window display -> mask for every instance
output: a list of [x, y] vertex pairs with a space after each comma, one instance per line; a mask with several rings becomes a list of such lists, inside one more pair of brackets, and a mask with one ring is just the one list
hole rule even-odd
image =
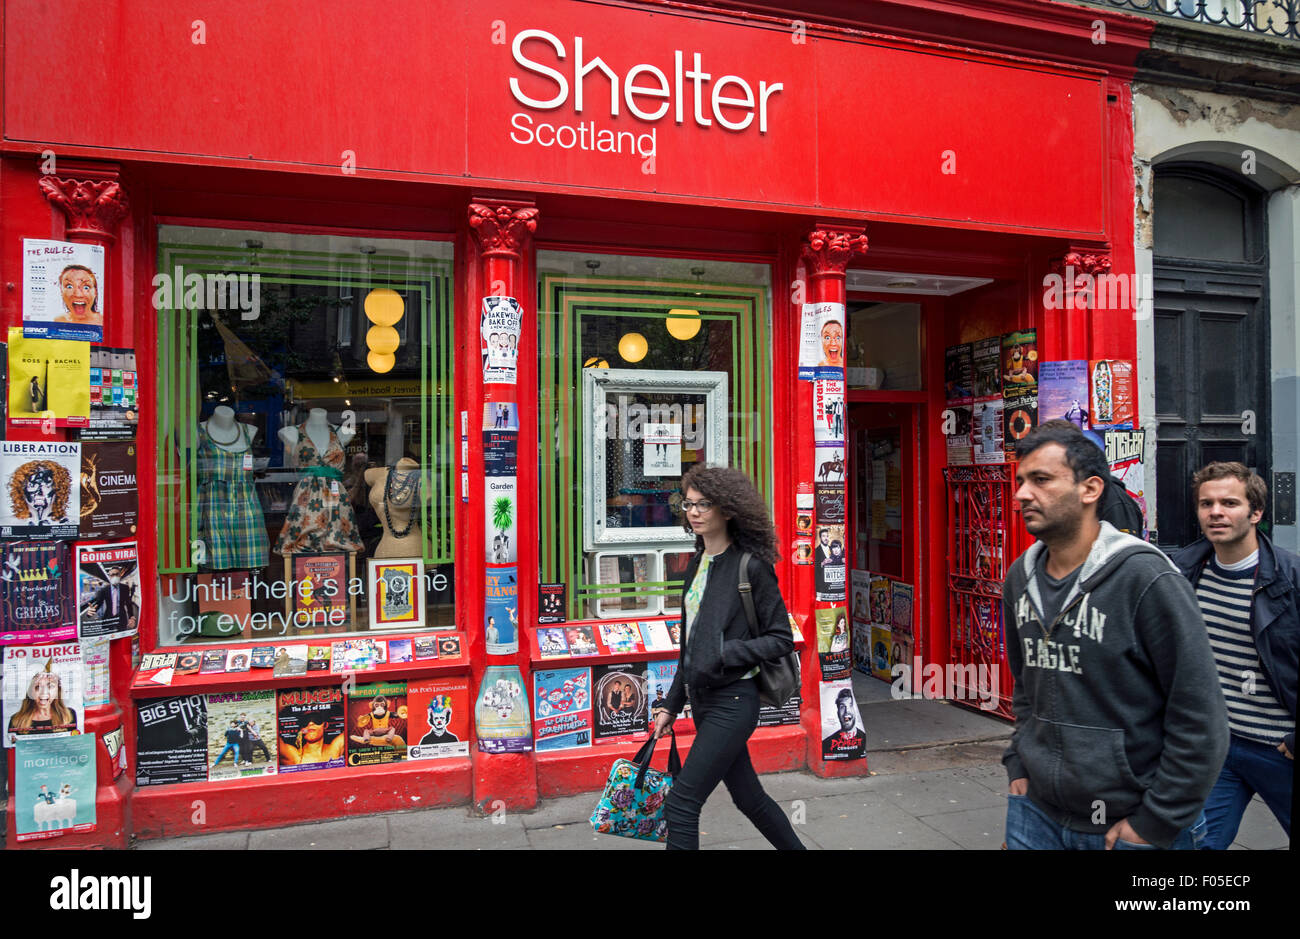
[[[363, 633], [375, 628], [451, 628], [453, 620], [453, 500], [451, 244], [427, 241], [164, 226], [159, 227], [159, 279], [176, 281], [170, 291], [159, 288], [158, 465], [161, 592], [158, 645], [241, 640], [284, 642], [296, 636]], [[388, 565], [378, 578], [366, 576], [376, 558]]]

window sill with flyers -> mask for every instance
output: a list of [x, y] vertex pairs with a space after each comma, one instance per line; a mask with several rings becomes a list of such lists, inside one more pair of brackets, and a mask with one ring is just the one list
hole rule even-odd
[[313, 642], [233, 645], [226, 647], [146, 654], [135, 673], [130, 693], [133, 698], [151, 698], [178, 691], [186, 693], [209, 693], [256, 688], [295, 688], [307, 682], [316, 685], [340, 684], [349, 673], [364, 683], [467, 673], [469, 668], [467, 637], [462, 632], [440, 631], [435, 634], [390, 636], [383, 639], [355, 638]]
[[[676, 659], [680, 653], [680, 615], [663, 618], [641, 619], [624, 621], [594, 620], [572, 621], [554, 625], [540, 625], [534, 629], [531, 663], [534, 669], [566, 664], [595, 664], [641, 660]], [[798, 623], [792, 619], [796, 650], [803, 650], [804, 640]]]

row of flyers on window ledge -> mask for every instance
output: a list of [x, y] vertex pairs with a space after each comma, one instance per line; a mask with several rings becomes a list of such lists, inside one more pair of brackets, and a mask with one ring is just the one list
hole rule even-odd
[[73, 428], [83, 440], [134, 437], [138, 419], [138, 376], [135, 351], [130, 348], [104, 347], [70, 340], [26, 338], [21, 328], [9, 327], [6, 355], [0, 357], [7, 371], [7, 423], [15, 427], [39, 427], [50, 434], [57, 428]]
[[[679, 649], [681, 644], [681, 619], [632, 622], [604, 622], [596, 624], [579, 624], [537, 629], [536, 646], [541, 659], [672, 651]], [[796, 641], [802, 641], [802, 634], [794, 617], [790, 614], [789, 621]]]
[[142, 700], [137, 707], [136, 783], [141, 786], [220, 780], [468, 755], [469, 688], [466, 676], [363, 683], [346, 692], [336, 685], [287, 689], [256, 689]]
[[455, 660], [463, 657], [460, 634], [408, 638], [380, 639], [366, 637], [338, 640], [322, 644], [295, 643], [235, 648], [207, 648], [189, 651], [146, 654], [141, 660], [137, 681], [169, 686], [176, 678], [199, 674], [206, 675], [271, 669], [274, 678], [306, 676], [310, 672], [343, 673], [373, 670], [379, 666], [429, 660]]
[[53, 441], [0, 441], [0, 538], [28, 540], [115, 539], [135, 537], [138, 527], [137, 449], [134, 440], [85, 442]]
[[113, 638], [134, 634], [138, 628], [140, 589], [138, 547], [136, 542], [68, 546], [62, 542], [0, 542], [0, 646]]

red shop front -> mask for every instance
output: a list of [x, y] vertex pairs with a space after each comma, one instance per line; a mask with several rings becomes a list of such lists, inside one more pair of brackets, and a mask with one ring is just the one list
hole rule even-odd
[[[907, 587], [906, 662], [999, 664], [996, 641], [982, 651], [950, 628], [964, 551], [950, 512], [945, 347], [1032, 329], [1043, 359], [1135, 359], [1132, 310], [1048, 309], [1042, 284], [1066, 262], [1132, 271], [1130, 64], [1147, 36], [1141, 23], [1110, 14], [1096, 43], [1097, 11], [1027, 2], [876, 3], [859, 23], [728, 6], [605, 2], [386, 5], [381, 18], [332, 1], [304, 13], [262, 8], [180, 17], [164, 2], [46, 4], [16, 0], [5, 5], [4, 125], [0, 185], [5, 325], [22, 325], [25, 239], [103, 246], [103, 346], [134, 350], [138, 366], [138, 634], [110, 640], [108, 699], [83, 706], [84, 731], [125, 745], [98, 748], [97, 828], [53, 843], [91, 845], [456, 803], [492, 810], [600, 788], [611, 761], [636, 749], [637, 717], [673, 674], [681, 571], [690, 555], [674, 482], [696, 461], [724, 462], [749, 472], [769, 502], [783, 549], [778, 574], [805, 651], [801, 704], [767, 716], [750, 745], [760, 772], [806, 768], [823, 775], [865, 773], [866, 760], [823, 751], [850, 651], [836, 631], [856, 571], [875, 571]], [[95, 59], [51, 85], [45, 62], [81, 61], [63, 21], [96, 38]], [[9, 424], [8, 441], [75, 440], [75, 431]], [[1004, 558], [1019, 549], [1008, 525]]]

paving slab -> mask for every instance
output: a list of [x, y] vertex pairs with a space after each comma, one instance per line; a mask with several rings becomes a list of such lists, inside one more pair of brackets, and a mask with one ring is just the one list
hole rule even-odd
[[590, 829], [589, 820], [600, 799], [600, 792], [593, 792], [544, 800], [534, 811], [517, 813], [526, 829], [546, 828], [561, 824], [566, 825], [581, 824]]
[[205, 835], [143, 840], [136, 842], [133, 848], [137, 850], [247, 850], [250, 832], [244, 830], [236, 832], [222, 832]]
[[937, 813], [956, 812], [995, 806], [1005, 807], [1006, 801], [1005, 795], [997, 795], [974, 779], [956, 776], [948, 772], [882, 776], [884, 784], [874, 793], [888, 800], [909, 814], [922, 818]]
[[335, 850], [339, 849], [360, 850], [386, 848], [389, 844], [388, 816], [379, 815], [319, 822], [289, 827], [250, 832], [248, 842], [249, 850]]
[[1005, 838], [1006, 807], [1004, 798], [1004, 805], [978, 808], [963, 811], [921, 816], [920, 821], [934, 829], [964, 850], [1000, 850]]
[[541, 850], [637, 850], [662, 851], [665, 847], [660, 843], [595, 833], [589, 823], [582, 826], [539, 828], [528, 829], [526, 835], [529, 848]]
[[767, 793], [788, 812], [791, 808], [790, 803], [797, 799], [805, 800], [825, 796], [867, 791], [872, 788], [874, 777], [865, 775], [861, 776], [830, 778], [822, 778], [805, 771], [760, 775], [760, 782]]
[[953, 850], [959, 847], [954, 841], [885, 800], [874, 796], [844, 795], [809, 801], [807, 821], [800, 831], [806, 831], [822, 848], [830, 850], [843, 849], [868, 850], [926, 849]]
[[1256, 795], [1247, 806], [1234, 844], [1250, 850], [1283, 850], [1289, 846], [1289, 838], [1281, 825], [1263, 800]]
[[524, 814], [508, 812], [502, 817], [472, 815], [462, 807], [396, 814], [389, 817], [392, 835], [390, 846], [396, 850], [419, 849], [491, 850], [528, 848], [529, 844], [523, 822]]
[[957, 767], [953, 771], [955, 777], [972, 779], [1004, 798], [1008, 791], [1008, 780], [1005, 768], [999, 763], [992, 765], [977, 765]]

